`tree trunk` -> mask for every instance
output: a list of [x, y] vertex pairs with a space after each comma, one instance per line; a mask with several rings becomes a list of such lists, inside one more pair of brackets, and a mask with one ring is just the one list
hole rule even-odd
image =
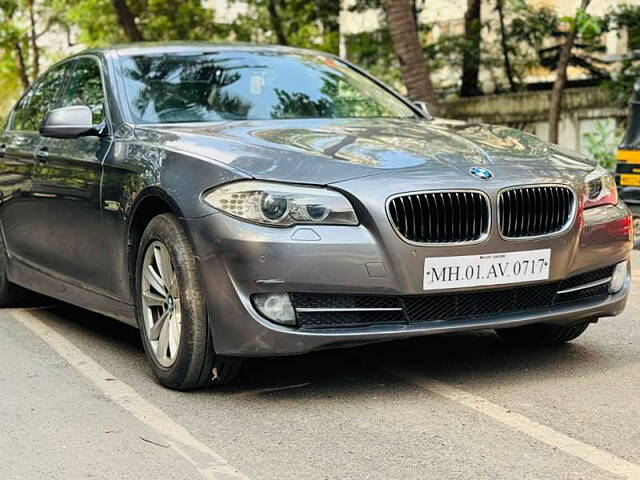
[[460, 93], [462, 97], [478, 96], [482, 93], [479, 87], [480, 54], [481, 38], [481, 0], [467, 0], [467, 9], [464, 16], [465, 40], [465, 48], [463, 54], [462, 83]]
[[122, 28], [128, 40], [132, 42], [138, 42], [144, 40], [143, 36], [135, 23], [135, 19], [125, 0], [111, 0], [117, 16], [118, 22]]
[[30, 22], [30, 39], [32, 54], [32, 60], [31, 77], [34, 82], [39, 74], [39, 66], [40, 62], [39, 49], [36, 39], [37, 41], [36, 25], [34, 9], [34, 0], [28, 0], [28, 6]]
[[[567, 70], [570, 59], [573, 46], [577, 36], [577, 26], [573, 25], [566, 38], [565, 43], [561, 46], [557, 68], [556, 76], [551, 93], [549, 115], [548, 119], [549, 127], [549, 141], [553, 143], [558, 143], [562, 96], [567, 77]], [[580, 8], [585, 11], [591, 0], [582, 0]]]
[[29, 77], [27, 73], [27, 69], [23, 51], [21, 46], [19, 42], [16, 42], [14, 48], [15, 48], [16, 60], [18, 71], [18, 73], [23, 89], [25, 89], [29, 87], [31, 83]]
[[399, 61], [403, 80], [407, 90], [408, 97], [415, 101], [422, 101], [435, 110], [437, 106], [437, 99], [433, 88], [422, 48], [419, 41], [417, 25], [414, 15], [412, 0], [384, 0], [385, 10], [395, 53]]
[[286, 46], [288, 45], [288, 42], [286, 36], [282, 27], [282, 23], [277, 10], [277, 6], [275, 0], [268, 0], [268, 4], [267, 6], [271, 24], [277, 38], [278, 44]]
[[501, 47], [503, 58], [503, 63], [505, 71], [509, 84], [510, 90], [513, 92], [517, 90], [517, 86], [515, 81], [509, 56], [509, 50], [507, 42], [507, 37], [504, 18], [504, 0], [497, 0], [496, 7], [499, 19], [501, 40]]

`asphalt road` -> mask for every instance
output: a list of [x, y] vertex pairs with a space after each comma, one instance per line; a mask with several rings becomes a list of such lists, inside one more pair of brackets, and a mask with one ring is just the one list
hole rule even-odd
[[0, 479], [136, 478], [141, 479], [256, 478], [265, 479], [336, 478], [370, 479], [585, 479], [640, 478], [640, 253], [633, 256], [635, 284], [626, 312], [617, 318], [601, 320], [570, 345], [540, 350], [509, 347], [491, 332], [437, 336], [297, 357], [250, 360], [237, 384], [217, 390], [183, 393], [167, 391], [153, 382], [136, 330], [90, 312], [58, 304], [46, 308], [0, 310]]

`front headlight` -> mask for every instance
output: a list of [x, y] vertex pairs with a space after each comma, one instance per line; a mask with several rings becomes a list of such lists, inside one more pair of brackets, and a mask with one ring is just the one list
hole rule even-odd
[[586, 191], [584, 209], [589, 208], [606, 205], [618, 205], [618, 197], [617, 188], [613, 176], [606, 170], [599, 166], [588, 174], [585, 180], [586, 186]]
[[328, 189], [257, 181], [241, 181], [218, 187], [205, 194], [204, 199], [208, 204], [228, 214], [248, 221], [271, 226], [290, 226], [300, 224], [358, 225], [358, 219], [349, 201], [340, 193]]

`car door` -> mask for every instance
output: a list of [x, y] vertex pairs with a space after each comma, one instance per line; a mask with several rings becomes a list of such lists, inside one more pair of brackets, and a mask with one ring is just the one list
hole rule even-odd
[[[42, 248], [42, 265], [46, 270], [67, 281], [91, 290], [106, 291], [108, 287], [108, 268], [105, 247], [106, 239], [103, 234], [100, 198], [100, 186], [103, 159], [111, 145], [111, 138], [106, 134], [101, 136], [91, 136], [76, 138], [42, 138], [36, 155], [38, 159], [33, 174], [33, 194], [39, 207], [35, 218], [46, 238]], [[98, 57], [84, 56], [76, 60], [70, 70], [67, 81], [57, 107], [84, 105], [91, 109], [94, 124], [103, 126], [103, 131], [108, 132], [103, 81]]]
[[0, 137], [0, 195], [1, 207], [0, 216], [4, 237], [8, 251], [12, 257], [30, 264], [40, 264], [43, 243], [48, 239], [37, 221], [38, 200], [33, 196], [33, 176], [35, 165], [35, 156], [41, 140], [38, 130], [41, 122], [47, 111], [57, 103], [60, 90], [65, 78], [67, 65], [63, 64], [53, 68], [42, 76], [22, 97], [12, 112], [5, 131]]

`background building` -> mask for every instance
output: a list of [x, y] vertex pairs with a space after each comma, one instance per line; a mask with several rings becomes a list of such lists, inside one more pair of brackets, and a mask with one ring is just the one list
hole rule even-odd
[[[489, 59], [481, 66], [479, 80], [485, 96], [459, 99], [456, 94], [460, 83], [461, 65], [454, 61], [437, 66], [432, 72], [433, 83], [445, 100], [443, 110], [444, 115], [467, 120], [506, 124], [528, 130], [546, 140], [548, 131], [548, 100], [550, 87], [556, 73], [539, 65], [528, 68], [523, 78], [527, 92], [505, 93], [504, 88], [507, 82], [503, 69]], [[566, 92], [560, 127], [560, 144], [589, 154], [588, 136], [598, 131], [614, 145], [627, 118], [624, 103], [611, 101], [608, 95], [598, 86], [600, 82], [584, 69], [572, 66], [568, 70], [569, 87]], [[437, 43], [442, 37], [464, 36], [464, 18], [468, 0], [416, 0], [419, 25], [427, 26], [426, 43]], [[384, 13], [381, 8], [353, 9], [358, 0], [343, 0], [340, 18], [340, 54], [348, 58], [361, 37], [384, 28]], [[499, 59], [499, 41], [497, 0], [481, 0], [481, 10], [483, 55]], [[599, 39], [603, 50], [592, 55], [603, 62], [603, 69], [612, 68], [606, 63], [619, 60], [639, 45], [630, 44], [626, 28], [603, 33]], [[527, 0], [522, 2], [536, 8], [546, 7], [554, 12], [558, 18], [574, 15], [581, 0]], [[602, 18], [613, 9], [622, 5], [640, 5], [640, 0], [593, 0], [587, 11], [592, 15]], [[401, 82], [395, 79], [394, 86], [402, 88]]]

